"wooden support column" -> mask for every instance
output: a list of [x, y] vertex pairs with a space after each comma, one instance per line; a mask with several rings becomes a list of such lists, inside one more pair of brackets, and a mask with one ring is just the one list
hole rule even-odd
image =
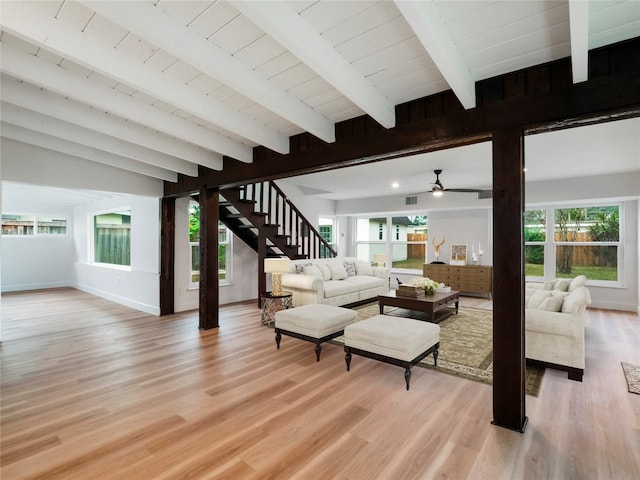
[[200, 190], [199, 200], [200, 208], [200, 275], [199, 298], [199, 328], [204, 330], [219, 327], [219, 266], [218, 255], [219, 247], [218, 234], [219, 212], [219, 189], [213, 189], [202, 186]]
[[260, 229], [259, 233], [258, 244], [258, 308], [261, 308], [261, 294], [267, 291], [266, 282], [266, 275], [264, 271], [264, 260], [266, 257], [267, 248], [266, 245], [266, 235], [264, 229]]
[[493, 424], [521, 432], [526, 428], [527, 420], [525, 413], [525, 353], [524, 330], [524, 281], [523, 228], [524, 193], [524, 142], [522, 129], [516, 126], [492, 132], [493, 152], [493, 233], [494, 243], [493, 290], [494, 294], [493, 307]]
[[166, 197], [162, 199], [161, 208], [161, 237], [160, 260], [160, 290], [159, 294], [160, 308], [160, 315], [165, 315], [174, 313], [174, 294], [175, 272], [174, 262], [175, 254], [175, 198], [170, 198]]

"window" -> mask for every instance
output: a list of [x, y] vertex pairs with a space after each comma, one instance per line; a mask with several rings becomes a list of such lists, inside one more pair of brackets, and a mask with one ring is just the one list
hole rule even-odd
[[[191, 270], [190, 277], [191, 285], [194, 287], [199, 284], [200, 276], [200, 208], [197, 202], [191, 201], [189, 207], [189, 232], [190, 254], [190, 262]], [[232, 257], [232, 234], [222, 222], [218, 223], [218, 264], [219, 280], [220, 284], [231, 284], [231, 262], [227, 261]]]
[[2, 235], [15, 236], [59, 235], [67, 235], [67, 219], [63, 217], [39, 216], [20, 214], [2, 214]]
[[98, 214], [93, 216], [93, 235], [94, 241], [93, 262], [99, 263], [126, 266], [130, 266], [131, 226], [131, 212], [129, 208], [124, 210]]
[[620, 241], [620, 205], [605, 205], [600, 206], [549, 208], [542, 210], [528, 210], [525, 214], [525, 272], [527, 277], [554, 278], [571, 278], [583, 273], [590, 281], [603, 282], [618, 282], [622, 245]]
[[[319, 220], [319, 232], [321, 236], [330, 246], [335, 252], [336, 249], [334, 229], [334, 218], [324, 218], [320, 217]], [[320, 257], [325, 258], [329, 256], [326, 252], [324, 246], [321, 246]]]
[[[391, 251], [391, 266], [395, 269], [421, 270], [426, 260], [427, 226], [427, 216], [395, 216], [394, 217], [376, 218], [360, 218], [356, 220], [356, 257], [372, 263], [375, 254], [387, 254]], [[387, 228], [389, 236], [393, 232], [392, 240], [387, 242]]]
[[525, 275], [529, 277], [544, 277], [544, 269], [546, 234], [546, 210], [526, 210], [524, 216], [525, 266]]

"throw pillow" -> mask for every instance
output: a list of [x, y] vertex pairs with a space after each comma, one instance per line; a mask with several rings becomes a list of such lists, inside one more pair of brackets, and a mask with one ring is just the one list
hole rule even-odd
[[329, 280], [330, 280], [332, 275], [331, 271], [329, 267], [326, 263], [320, 263], [316, 265], [320, 270], [322, 274], [322, 278], [324, 281]]
[[564, 296], [551, 296], [542, 301], [538, 307], [538, 310], [548, 311], [555, 312], [560, 312], [564, 300]]
[[346, 272], [348, 278], [349, 277], [356, 276], [356, 268], [354, 263], [350, 261], [343, 261], [343, 265]]
[[304, 273], [304, 267], [312, 265], [309, 261], [308, 263], [297, 263], [294, 265], [295, 267], [296, 274], [300, 274]]
[[357, 260], [355, 266], [356, 264], [356, 271], [358, 275], [363, 275], [374, 276], [374, 272], [372, 267], [369, 262]]
[[571, 279], [561, 279], [556, 282], [556, 284], [554, 288], [557, 290], [566, 292], [568, 289], [571, 282]]
[[567, 290], [568, 292], [572, 292], [578, 288], [582, 286], [585, 286], [587, 279], [587, 277], [583, 275], [578, 275], [572, 280], [571, 281], [569, 285]]
[[562, 305], [561, 312], [566, 313], [577, 313], [580, 308], [589, 304], [589, 299], [584, 293], [584, 289], [578, 289], [566, 296]]
[[553, 281], [545, 281], [542, 287], [543, 290], [553, 290], [557, 282], [556, 280], [551, 280]]
[[552, 291], [538, 290], [532, 295], [527, 304], [525, 308], [537, 309], [544, 300], [552, 296]]
[[347, 273], [342, 263], [343, 262], [339, 262], [335, 261], [333, 262], [327, 263], [331, 271], [331, 280], [342, 280], [347, 278]]
[[312, 264], [304, 266], [303, 270], [303, 274], [306, 275], [317, 277], [322, 279], [322, 274], [320, 270], [315, 265]]

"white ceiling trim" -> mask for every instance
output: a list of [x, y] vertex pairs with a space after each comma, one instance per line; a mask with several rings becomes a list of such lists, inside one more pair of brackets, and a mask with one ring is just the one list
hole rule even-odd
[[253, 156], [252, 148], [194, 124], [106, 86], [101, 85], [69, 71], [5, 44], [0, 42], [0, 54], [2, 58], [2, 71], [10, 75], [98, 108], [149, 126], [160, 131], [216, 152], [222, 153], [244, 162], [251, 163]]
[[180, 24], [152, 3], [89, 1], [84, 3], [90, 5], [95, 11], [166, 51], [208, 75], [228, 85], [240, 93], [273, 112], [327, 142], [335, 142], [334, 123], [296, 98], [288, 94], [250, 68], [209, 41]]
[[17, 81], [7, 76], [3, 76], [0, 85], [2, 99], [7, 102], [78, 126], [87, 128], [122, 140], [194, 163], [218, 170], [222, 170], [222, 156], [169, 136], [146, 128], [131, 121], [126, 121], [56, 94], [51, 93], [29, 84]]
[[88, 146], [130, 159], [187, 175], [198, 176], [198, 165], [171, 156], [110, 137], [101, 133], [60, 120], [55, 121], [50, 117], [2, 101], [0, 103], [2, 111], [2, 121], [48, 135], [57, 137], [78, 144]]
[[570, 30], [571, 52], [571, 58], [573, 79], [573, 83], [583, 82], [588, 80], [588, 59], [589, 27], [589, 0], [569, 0]]
[[19, 37], [92, 70], [114, 79], [144, 93], [209, 122], [280, 153], [289, 153], [289, 140], [287, 136], [271, 129], [211, 98], [200, 95], [163, 75], [153, 68], [123, 54], [111, 47], [93, 40], [83, 33], [70, 30], [58, 20], [41, 13], [36, 9], [20, 2], [8, 2], [3, 8], [0, 23], [4, 29]]
[[2, 138], [38, 147], [94, 162], [103, 164], [150, 177], [173, 182], [177, 182], [177, 173], [158, 167], [115, 155], [107, 152], [54, 137], [7, 123], [1, 121]]
[[342, 56], [307, 22], [286, 2], [248, 2], [240, 0], [230, 0], [231, 4], [303, 62], [365, 112], [386, 128], [393, 128], [396, 122], [394, 105]]
[[395, 0], [396, 5], [451, 88], [466, 110], [476, 106], [475, 87], [475, 82], [468, 67], [460, 54], [447, 29], [435, 3], [400, 0]]

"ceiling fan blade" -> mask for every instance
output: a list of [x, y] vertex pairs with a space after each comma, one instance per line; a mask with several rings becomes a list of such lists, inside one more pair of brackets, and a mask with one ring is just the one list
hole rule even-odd
[[449, 188], [443, 190], [446, 192], [451, 192], [470, 193], [477, 193], [485, 191], [484, 189], [447, 189]]

